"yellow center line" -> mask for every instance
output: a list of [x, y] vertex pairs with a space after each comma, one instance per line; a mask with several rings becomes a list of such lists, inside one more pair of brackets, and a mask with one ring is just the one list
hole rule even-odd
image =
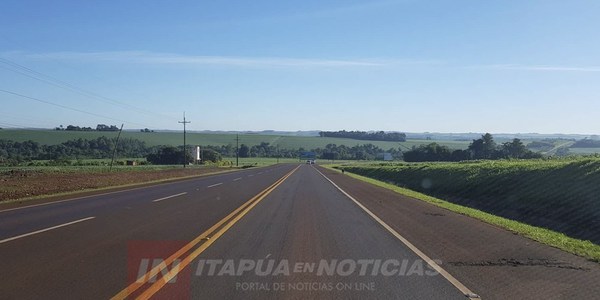
[[[150, 274], [159, 274], [167, 265], [171, 265], [173, 261], [189, 251], [200, 243], [204, 241], [204, 243], [181, 262], [178, 269], [180, 271], [196, 257], [201, 253], [259, 202], [264, 198], [297, 170], [301, 166], [298, 166], [261, 192], [256, 195], [204, 232], [166, 259], [164, 263], [152, 269], [142, 276], [143, 280], [138, 280], [132, 283], [127, 287], [111, 298], [112, 300], [125, 299], [148, 282], [151, 278]], [[136, 299], [148, 299], [167, 283], [171, 277], [177, 274], [170, 274], [172, 271], [168, 275], [158, 280], [147, 290]], [[227, 225], [217, 232], [207, 240], [204, 240], [212, 233], [228, 221]]]

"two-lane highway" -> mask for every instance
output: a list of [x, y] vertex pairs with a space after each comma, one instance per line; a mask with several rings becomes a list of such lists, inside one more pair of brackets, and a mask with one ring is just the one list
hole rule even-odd
[[0, 299], [124, 299], [206, 299], [288, 298], [449, 299], [564, 298], [597, 295], [600, 269], [596, 264], [486, 224], [313, 165], [301, 164], [281, 164], [88, 197], [0, 211], [0, 267], [3, 275], [0, 287]]

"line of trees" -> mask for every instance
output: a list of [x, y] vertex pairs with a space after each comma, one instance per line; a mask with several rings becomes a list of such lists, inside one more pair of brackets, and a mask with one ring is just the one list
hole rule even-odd
[[402, 142], [406, 141], [406, 134], [397, 132], [389, 132], [379, 131], [375, 132], [355, 131], [349, 131], [344, 130], [340, 131], [323, 131], [319, 132], [320, 137], [324, 137], [347, 138], [361, 140], [386, 141], [391, 141]]
[[[115, 138], [99, 137], [91, 140], [79, 138], [54, 145], [42, 145], [36, 142], [32, 141], [17, 142], [9, 140], [0, 140], [0, 161], [5, 163], [9, 162], [16, 163], [33, 160], [79, 159], [86, 158], [110, 158], [115, 145]], [[126, 157], [144, 157], [153, 151], [154, 149], [147, 147], [143, 141], [129, 138], [122, 138], [119, 142], [117, 150], [120, 155]]]
[[[372, 160], [380, 158], [384, 152], [390, 153], [394, 159], [403, 159], [408, 162], [433, 161], [460, 161], [478, 159], [500, 159], [513, 158], [520, 159], [539, 158], [543, 155], [531, 151], [518, 139], [497, 145], [490, 133], [472, 141], [467, 150], [453, 150], [445, 146], [434, 143], [426, 145], [421, 145], [403, 153], [400, 149], [392, 148], [385, 150], [372, 144], [357, 145], [352, 147], [342, 145], [328, 144], [324, 148], [306, 149], [302, 148], [294, 149], [280, 149], [265, 142], [251, 146], [241, 144], [239, 148], [239, 156], [243, 158], [248, 157], [270, 157], [293, 158], [299, 157], [299, 153], [310, 151], [315, 153], [319, 159], [350, 160]], [[7, 140], [0, 140], [0, 164], [12, 164], [34, 160], [79, 159], [90, 158], [110, 158], [115, 145], [115, 138], [100, 137], [90, 140], [78, 138], [55, 145], [42, 145], [33, 141], [18, 142]], [[149, 147], [142, 141], [129, 138], [124, 138], [119, 141], [117, 151], [120, 157], [146, 157], [150, 163], [159, 164], [179, 164], [184, 162], [182, 147], [164, 146], [155, 146]], [[235, 157], [236, 149], [232, 144], [218, 146], [201, 146], [201, 156], [206, 161], [218, 162], [224, 157]], [[184, 161], [191, 162], [192, 158], [189, 152]]]
[[66, 128], [61, 125], [59, 127], [55, 127], [55, 130], [60, 131], [64, 130], [65, 131], [119, 131], [119, 129], [116, 125], [112, 125], [98, 124], [95, 129], [94, 129], [90, 127], [83, 127], [72, 125], [68, 125]]
[[479, 139], [474, 139], [466, 150], [452, 150], [446, 146], [443, 146], [436, 143], [414, 147], [409, 151], [404, 152], [404, 160], [408, 162], [439, 161], [458, 161], [484, 159], [490, 159], [490, 160], [511, 158], [516, 159], [523, 159], [542, 158], [541, 154], [533, 152], [526, 147], [520, 139], [516, 138], [511, 141], [497, 145], [491, 134], [486, 133]]
[[600, 148], [600, 140], [587, 139], [583, 139], [576, 142], [572, 145], [570, 146], [573, 148]]
[[[115, 138], [99, 137], [91, 140], [81, 138], [67, 141], [56, 145], [43, 145], [33, 141], [16, 142], [9, 140], [0, 140], [0, 164], [7, 164], [12, 165], [24, 162], [36, 160], [94, 159], [110, 158], [115, 145]], [[377, 158], [384, 152], [390, 152], [394, 158], [401, 158], [402, 154], [400, 150], [392, 148], [386, 151], [372, 144], [359, 145], [351, 147], [333, 144], [328, 144], [324, 148], [308, 149], [303, 148], [293, 149], [280, 149], [265, 142], [255, 145], [249, 146], [242, 143], [239, 148], [239, 156], [243, 158], [248, 157], [267, 157], [298, 158], [300, 153], [308, 151], [315, 152], [318, 158], [323, 159], [371, 160]], [[128, 138], [123, 138], [119, 141], [117, 152], [120, 157], [145, 157], [148, 162], [155, 164], [180, 164], [184, 162], [182, 147], [164, 146], [147, 146], [144, 141]], [[218, 162], [224, 157], [235, 157], [236, 149], [232, 144], [217, 146], [201, 146], [201, 157], [206, 161]], [[189, 162], [194, 161], [189, 151], [184, 161]]]

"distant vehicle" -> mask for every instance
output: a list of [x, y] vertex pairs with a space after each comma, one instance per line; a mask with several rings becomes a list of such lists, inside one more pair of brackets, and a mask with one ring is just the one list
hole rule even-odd
[[312, 160], [308, 160], [307, 159], [306, 164], [312, 164], [311, 161]]

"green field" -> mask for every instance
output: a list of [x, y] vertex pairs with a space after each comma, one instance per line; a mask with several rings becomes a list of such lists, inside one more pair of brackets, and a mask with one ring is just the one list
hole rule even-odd
[[[469, 143], [468, 141], [444, 141], [422, 140], [410, 140], [403, 143], [379, 141], [368, 141], [340, 138], [318, 137], [291, 136], [246, 134], [240, 134], [240, 143], [251, 146], [266, 142], [275, 146], [279, 145], [283, 149], [297, 149], [301, 147], [306, 149], [323, 148], [328, 144], [344, 145], [350, 147], [358, 145], [371, 143], [383, 149], [397, 148], [401, 145], [404, 150], [415, 145], [427, 144], [432, 142], [436, 142], [454, 149], [466, 149]], [[97, 132], [40, 130], [4, 129], [0, 131], [0, 139], [20, 141], [32, 140], [41, 144], [58, 144], [66, 141], [80, 138], [87, 139], [94, 139], [101, 136], [116, 137], [117, 132]], [[145, 133], [124, 131], [121, 137], [143, 140], [148, 146], [161, 145], [181, 145], [183, 141], [183, 132], [165, 132]], [[235, 145], [236, 134], [188, 133], [186, 138], [189, 145], [213, 145], [217, 146], [230, 144]]]
[[573, 154], [582, 155], [591, 154], [600, 153], [600, 148], [569, 148], [569, 152]]
[[589, 240], [600, 245], [600, 225], [597, 221], [600, 217], [600, 159], [596, 158], [500, 161], [481, 161], [454, 163], [400, 163], [349, 165], [344, 167], [347, 171], [379, 180], [446, 200], [453, 203], [477, 209], [510, 219], [564, 233], [575, 238]]

